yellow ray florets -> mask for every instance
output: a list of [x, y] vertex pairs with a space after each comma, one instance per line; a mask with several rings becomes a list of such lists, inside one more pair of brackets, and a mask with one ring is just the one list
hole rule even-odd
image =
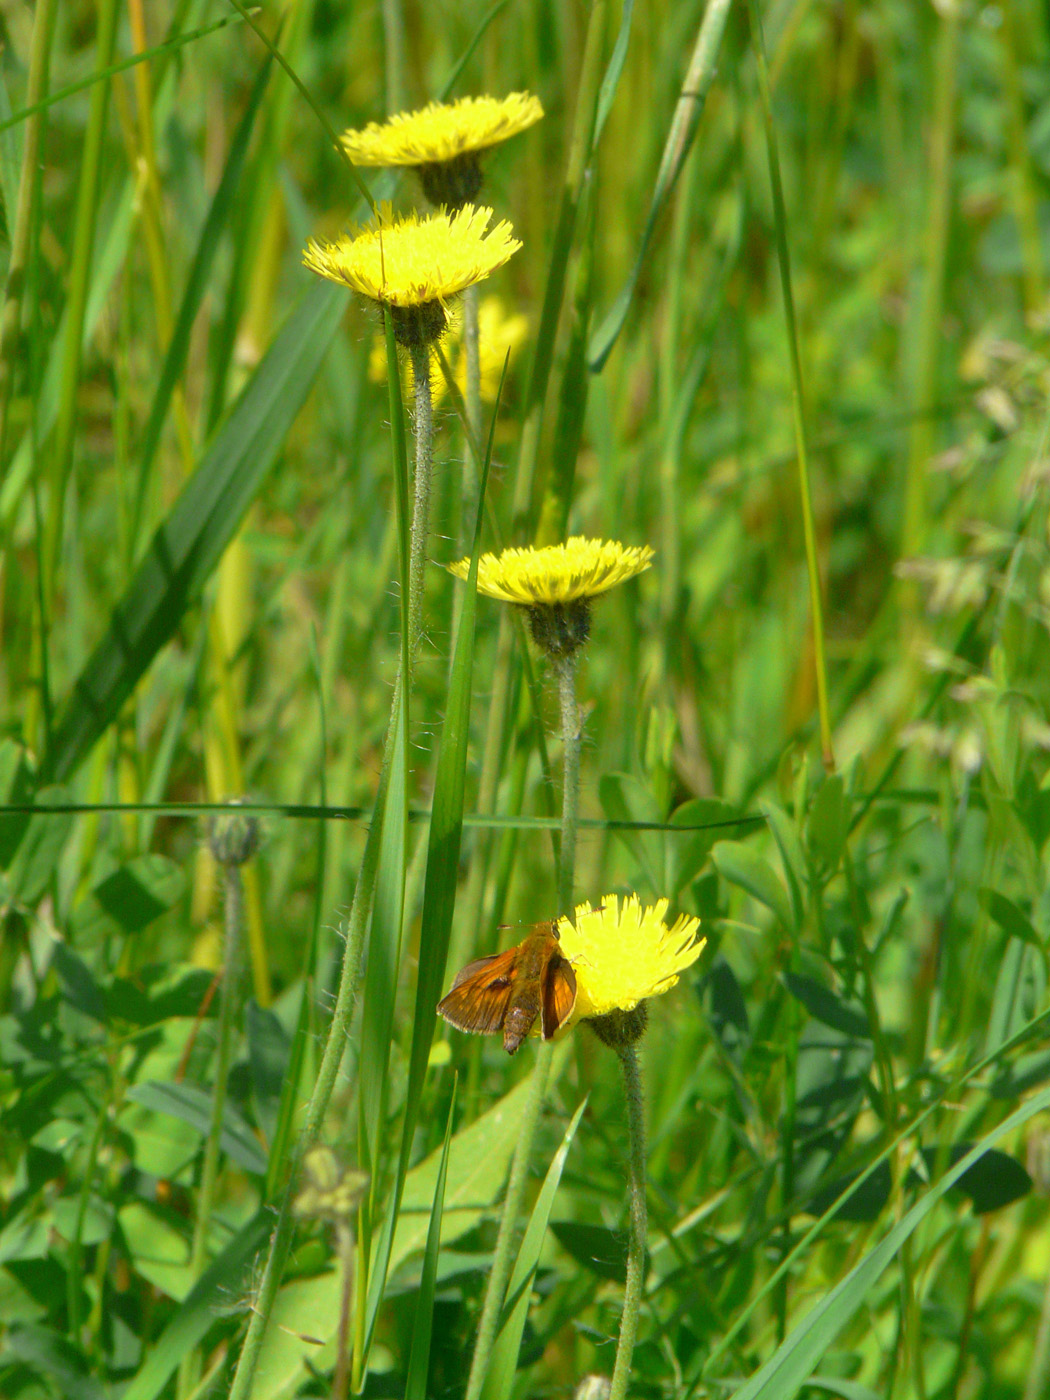
[[643, 906], [633, 893], [621, 901], [616, 895], [608, 895], [595, 910], [588, 902], [576, 906], [574, 918], [562, 917], [557, 928], [562, 952], [572, 965], [578, 987], [573, 1019], [606, 1016], [615, 1011], [631, 1011], [647, 998], [666, 992], [677, 983], [679, 974], [699, 957], [707, 939], [697, 939], [698, 918], [682, 915], [669, 928], [664, 921], [669, 901], [662, 899], [652, 906]]
[[395, 219], [387, 205], [381, 211], [379, 224], [325, 245], [311, 240], [303, 254], [304, 265], [323, 276], [343, 284], [377, 302], [408, 308], [445, 300], [484, 279], [503, 264], [523, 245], [514, 237], [510, 223], [503, 221], [488, 229], [493, 210], [466, 205], [452, 214], [443, 210], [425, 217], [414, 214]]
[[501, 99], [484, 96], [463, 98], [451, 103], [432, 103], [418, 111], [396, 114], [383, 123], [371, 122], [364, 129], [347, 131], [340, 139], [353, 164], [365, 166], [411, 166], [448, 161], [467, 152], [478, 151], [499, 143], [534, 124], [544, 115], [539, 99], [527, 93], [513, 93]]
[[[507, 602], [528, 606], [558, 605], [595, 597], [649, 568], [654, 553], [649, 546], [626, 547], [618, 542], [594, 540], [576, 536], [562, 544], [540, 548], [508, 548], [499, 555], [484, 554], [479, 561], [478, 588], [482, 594]], [[449, 565], [451, 572], [462, 578], [468, 577], [470, 560], [466, 559]]]

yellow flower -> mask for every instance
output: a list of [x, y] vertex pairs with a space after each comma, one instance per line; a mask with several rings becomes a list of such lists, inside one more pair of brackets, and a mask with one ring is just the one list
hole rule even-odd
[[539, 100], [528, 93], [513, 93], [502, 99], [487, 97], [465, 97], [451, 103], [432, 102], [421, 110], [397, 114], [382, 123], [371, 122], [362, 130], [348, 130], [340, 139], [353, 164], [365, 166], [415, 166], [449, 161], [468, 152], [480, 151], [499, 143], [534, 124], [544, 115]]
[[[544, 547], [507, 548], [500, 555], [484, 554], [479, 561], [478, 590], [484, 594], [499, 600], [529, 607], [555, 607], [594, 598], [650, 567], [654, 552], [649, 546], [626, 547], [618, 542], [595, 540], [575, 535], [563, 544]], [[463, 579], [468, 577], [470, 561], [465, 559], [449, 565], [451, 572]]]
[[669, 900], [659, 899], [654, 906], [643, 906], [634, 893], [621, 900], [611, 893], [594, 910], [588, 902], [576, 906], [574, 917], [559, 919], [558, 932], [562, 951], [573, 967], [578, 991], [573, 1019], [604, 1017], [614, 1012], [632, 1012], [644, 999], [664, 993], [676, 984], [680, 973], [696, 961], [705, 945], [705, 938], [695, 938], [700, 920], [683, 914], [669, 928], [664, 921]]
[[396, 311], [424, 312], [423, 341], [435, 340], [445, 328], [445, 301], [492, 274], [522, 246], [505, 220], [488, 229], [493, 210], [468, 205], [451, 214], [443, 210], [428, 216], [411, 215], [395, 219], [389, 206], [383, 206], [378, 224], [326, 245], [310, 240], [302, 260], [310, 269]]
[[[507, 314], [502, 299], [495, 294], [481, 299], [479, 307], [479, 336], [480, 386], [482, 398], [490, 402], [496, 398], [507, 352], [513, 354], [524, 340], [528, 329], [528, 318], [522, 313]], [[462, 343], [462, 317], [456, 308], [449, 312], [446, 333], [442, 343], [447, 359], [454, 368], [455, 379], [462, 393], [466, 394], [466, 358]], [[377, 337], [370, 352], [368, 374], [372, 382], [385, 383], [387, 371], [385, 349], [382, 339]], [[433, 403], [437, 404], [445, 392], [445, 381], [436, 352], [431, 353], [431, 387]]]

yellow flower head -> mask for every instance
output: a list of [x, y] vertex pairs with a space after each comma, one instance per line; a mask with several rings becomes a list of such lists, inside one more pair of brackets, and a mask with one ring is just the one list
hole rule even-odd
[[670, 928], [664, 921], [669, 902], [665, 898], [645, 907], [633, 893], [622, 900], [611, 893], [594, 910], [588, 902], [576, 906], [574, 918], [562, 917], [557, 928], [562, 952], [572, 965], [578, 989], [573, 1019], [604, 1017], [614, 1012], [632, 1012], [643, 1000], [667, 991], [677, 983], [679, 974], [697, 960], [707, 940], [696, 938], [699, 919], [682, 914]]
[[[499, 600], [529, 607], [555, 607], [594, 598], [650, 567], [654, 552], [649, 546], [626, 547], [618, 542], [594, 540], [576, 535], [563, 544], [538, 548], [507, 548], [500, 555], [484, 554], [479, 561], [478, 590], [484, 594]], [[449, 565], [451, 572], [463, 579], [468, 578], [470, 559], [465, 559]]]
[[443, 210], [423, 218], [415, 214], [395, 219], [389, 206], [383, 206], [378, 224], [325, 245], [311, 240], [303, 254], [304, 266], [392, 309], [440, 311], [430, 317], [439, 335], [445, 324], [444, 302], [498, 269], [523, 245], [514, 238], [510, 224], [504, 220], [488, 230], [493, 210], [468, 205], [450, 214]]
[[504, 98], [465, 97], [451, 103], [432, 103], [418, 111], [396, 114], [383, 123], [371, 122], [362, 130], [348, 130], [340, 139], [353, 164], [365, 166], [415, 166], [449, 161], [468, 152], [480, 151], [499, 143], [536, 123], [544, 114], [539, 100], [528, 93], [513, 93]]

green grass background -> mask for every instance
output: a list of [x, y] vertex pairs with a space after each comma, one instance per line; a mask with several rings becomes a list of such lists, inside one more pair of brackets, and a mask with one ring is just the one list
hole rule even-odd
[[[212, 1394], [228, 1390], [297, 1125], [317, 1073], [377, 785], [400, 645], [397, 513], [388, 388], [368, 376], [379, 325], [370, 311], [300, 267], [306, 237], [337, 234], [364, 206], [318, 115], [338, 130], [443, 94], [536, 92], [545, 120], [487, 156], [485, 196], [524, 247], [485, 287], [530, 318], [495, 421], [482, 547], [581, 533], [655, 547], [655, 568], [598, 604], [578, 686], [585, 717], [577, 896], [632, 890], [703, 918], [704, 957], [652, 1011], [642, 1053], [648, 1088], [650, 1261], [632, 1396], [1025, 1397], [1046, 1394], [1050, 1347], [1046, 1118], [1048, 653], [1047, 460], [1050, 33], [1040, 4], [730, 3], [722, 42], [691, 72], [702, 3], [292, 3], [244, 15], [213, 3], [37, 3], [3, 10], [0, 163], [6, 296], [0, 354], [0, 798], [0, 1392], [6, 1397], [175, 1395], [175, 1364], [198, 1343]], [[373, 1184], [357, 1217], [356, 1378], [374, 1396], [461, 1394], [532, 1045], [510, 1062], [499, 1047], [437, 1028], [417, 993], [555, 912], [560, 755], [555, 687], [494, 601], [478, 599], [475, 640], [450, 667], [464, 588], [439, 566], [470, 551], [479, 476], [449, 398], [440, 405], [424, 646], [410, 698], [406, 844], [382, 847], [380, 889], [405, 888], [403, 923], [388, 902], [367, 943], [346, 1052], [322, 1134], [348, 1168], [366, 1161]], [[491, 1393], [562, 1396], [611, 1367], [623, 1277], [625, 1116], [613, 1058], [583, 1029], [561, 1051], [533, 1163], [538, 1189], [581, 1101], [587, 1104], [522, 1251], [535, 1273], [522, 1342]], [[241, 794], [261, 806], [262, 848], [245, 870], [246, 965], [207, 1277], [199, 1286], [188, 1258], [215, 1055], [223, 893], [195, 804]], [[260, 1397], [330, 1394], [341, 1281], [336, 1233], [299, 1224], [252, 1393]], [[789, 252], [836, 766], [822, 764], [794, 412], [797, 393], [778, 246]], [[775, 213], [753, 14], [761, 13], [786, 222]], [[386, 1281], [372, 1268], [394, 1192], [408, 1096], [407, 1179]], [[430, 806], [450, 828], [466, 814], [459, 862], [426, 868]], [[367, 174], [403, 210], [422, 202], [413, 180]], [[277, 46], [315, 105], [270, 60], [254, 24]], [[449, 1121], [442, 1215], [424, 1256]], [[617, 305], [626, 312], [606, 360], [592, 371]], [[467, 729], [456, 730], [455, 681], [470, 685]], [[595, 82], [580, 81], [590, 31]]]

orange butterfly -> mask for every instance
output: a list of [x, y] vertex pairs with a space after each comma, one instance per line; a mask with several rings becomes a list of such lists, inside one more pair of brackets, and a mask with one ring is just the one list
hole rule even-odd
[[513, 1056], [539, 1017], [543, 1038], [549, 1041], [574, 1010], [577, 992], [576, 979], [572, 966], [561, 952], [556, 920], [546, 920], [534, 925], [528, 936], [514, 948], [470, 962], [457, 974], [450, 991], [438, 1005], [437, 1012], [456, 1028], [466, 1032], [485, 1034], [502, 1031], [504, 1049]]

